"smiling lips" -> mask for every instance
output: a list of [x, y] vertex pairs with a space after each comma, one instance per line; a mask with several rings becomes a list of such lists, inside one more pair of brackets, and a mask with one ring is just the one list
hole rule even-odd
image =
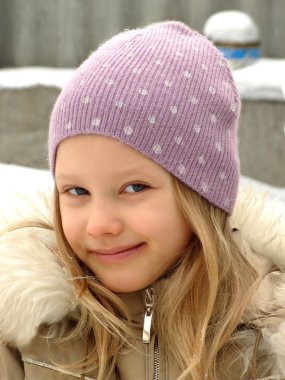
[[139, 248], [143, 245], [143, 243], [139, 243], [141, 244], [127, 246], [114, 248], [109, 250], [101, 250], [91, 251], [91, 253], [96, 255], [100, 260], [106, 261], [110, 261], [118, 259], [122, 259], [127, 257], [137, 252]]

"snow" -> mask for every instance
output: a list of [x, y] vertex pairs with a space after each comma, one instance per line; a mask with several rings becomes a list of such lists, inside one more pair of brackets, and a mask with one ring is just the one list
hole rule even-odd
[[233, 71], [233, 75], [239, 89], [242, 99], [263, 100], [268, 100], [285, 101], [285, 59], [279, 59], [261, 58], [253, 64], [243, 68]]
[[[257, 60], [251, 60], [251, 64], [233, 71], [234, 78], [237, 84], [242, 99], [256, 100], [285, 101], [285, 59], [278, 59], [262, 58]], [[258, 28], [255, 23], [248, 14], [238, 11], [222, 11], [214, 14], [206, 21], [203, 32], [209, 38], [216, 43], [243, 44], [255, 43], [259, 41], [259, 33]], [[240, 66], [244, 66], [247, 62], [246, 54], [244, 59], [230, 59], [229, 61], [232, 67], [236, 68]]]
[[[240, 69], [234, 70], [233, 74], [241, 95], [242, 99], [259, 100], [285, 101], [285, 59], [279, 59], [261, 58], [251, 65]], [[22, 68], [0, 69], [0, 89], [18, 89], [40, 85], [44, 86], [62, 88], [68, 81], [76, 69], [64, 68], [60, 68], [26, 67]]]
[[213, 14], [206, 22], [204, 26], [203, 33], [210, 39], [215, 42], [221, 42], [233, 44], [244, 44], [255, 43], [259, 41], [259, 31], [257, 26], [251, 17], [247, 14], [243, 12], [237, 11], [224, 11]]
[[9, 164], [0, 163], [0, 176], [2, 185], [0, 188], [0, 202], [4, 202], [4, 195], [15, 194], [20, 194], [25, 196], [29, 196], [34, 194], [39, 191], [52, 191], [54, 181], [53, 180], [52, 176], [48, 170], [37, 169], [21, 166]]
[[50, 87], [55, 87], [62, 88], [67, 82], [71, 76], [75, 69], [61, 68], [35, 67], [25, 67], [21, 68], [0, 69], [0, 88], [17, 89], [31, 87], [39, 85]]
[[32, 199], [34, 207], [41, 210], [42, 198], [42, 193], [48, 194], [48, 193], [52, 194], [53, 188], [53, 180], [51, 174], [46, 170], [35, 169], [14, 165], [0, 163], [0, 176], [2, 185], [0, 188], [0, 231], [1, 229], [1, 225], [5, 225], [5, 220], [7, 220], [14, 215], [16, 210], [19, 217], [25, 217], [25, 209], [26, 207], [23, 201], [23, 198]]

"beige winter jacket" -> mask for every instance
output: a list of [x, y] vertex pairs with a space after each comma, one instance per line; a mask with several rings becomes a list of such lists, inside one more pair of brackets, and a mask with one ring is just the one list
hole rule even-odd
[[[73, 369], [62, 367], [63, 363], [74, 363], [84, 357], [90, 347], [90, 343], [79, 339], [72, 343], [58, 345], [41, 337], [49, 325], [66, 321], [71, 327], [74, 323], [75, 307], [72, 302], [73, 292], [66, 274], [62, 269], [53, 253], [54, 241], [53, 233], [48, 231], [23, 228], [9, 233], [2, 233], [0, 240], [0, 380], [53, 380], [96, 379], [96, 372], [92, 372], [80, 377]], [[284, 204], [264, 200], [259, 194], [257, 198], [241, 189], [236, 209], [232, 218], [232, 226], [240, 230], [236, 234], [237, 240], [244, 248], [246, 253], [257, 269], [263, 279], [247, 315], [249, 320], [258, 328], [250, 333], [253, 339], [249, 343], [248, 350], [245, 354], [251, 360], [259, 327], [262, 335], [258, 349], [272, 361], [272, 369], [264, 379], [285, 379], [285, 208]], [[153, 333], [150, 344], [144, 344], [141, 339], [145, 305], [145, 291], [121, 296], [138, 322], [135, 332], [137, 337], [136, 350], [120, 353], [115, 369], [107, 380], [175, 380], [179, 374], [174, 363], [166, 362], [164, 351]], [[39, 216], [38, 209], [26, 199], [23, 207], [0, 217], [0, 229], [10, 223], [28, 216]], [[229, 380], [252, 379], [250, 364], [247, 373], [242, 374], [242, 366], [240, 360], [227, 369], [227, 362], [231, 359], [226, 357], [220, 371], [219, 380]], [[38, 202], [41, 212], [46, 216], [48, 208], [46, 204]], [[280, 376], [272, 375], [274, 367], [278, 368]], [[263, 364], [259, 361], [256, 366], [258, 374], [258, 366]]]

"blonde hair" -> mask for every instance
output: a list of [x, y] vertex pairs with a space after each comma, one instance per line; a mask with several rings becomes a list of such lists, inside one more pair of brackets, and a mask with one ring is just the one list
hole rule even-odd
[[[241, 252], [234, 240], [228, 216], [225, 212], [212, 205], [173, 176], [174, 193], [179, 207], [194, 233], [188, 248], [175, 266], [159, 283], [155, 312], [154, 327], [169, 359], [174, 359], [181, 373], [177, 380], [186, 380], [217, 379], [217, 372], [219, 357], [238, 325], [243, 323], [243, 314], [251, 299], [256, 286], [256, 273]], [[96, 368], [99, 372], [97, 380], [103, 380], [108, 368], [113, 368], [119, 350], [124, 346], [132, 347], [131, 316], [127, 308], [117, 295], [105, 288], [76, 258], [67, 242], [62, 229], [58, 193], [55, 188], [55, 230], [57, 238], [59, 258], [70, 274], [81, 309], [79, 321], [74, 331], [63, 338], [69, 340], [80, 334], [86, 337], [92, 332], [94, 344], [93, 349], [85, 359], [84, 365], [88, 370]]]
[[226, 213], [205, 200], [174, 177], [174, 186], [177, 202], [186, 219], [192, 227], [194, 235], [187, 253], [183, 257], [179, 265], [169, 281], [164, 284], [163, 289], [158, 299], [159, 304], [156, 322], [165, 345], [169, 353], [174, 357], [182, 372], [177, 380], [189, 379], [193, 380], [210, 379], [217, 379], [217, 372], [219, 357], [238, 325], [243, 324], [243, 314], [252, 297], [257, 285], [257, 274], [240, 250], [233, 237], [233, 231]]

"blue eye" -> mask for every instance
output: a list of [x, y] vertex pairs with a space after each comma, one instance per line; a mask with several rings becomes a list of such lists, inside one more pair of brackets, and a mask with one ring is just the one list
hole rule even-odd
[[128, 193], [137, 193], [142, 191], [146, 189], [149, 186], [142, 184], [131, 184], [127, 186], [126, 185], [125, 191]]
[[88, 193], [88, 191], [83, 188], [79, 187], [76, 187], [68, 189], [68, 193], [72, 195], [78, 196], [87, 195]]

